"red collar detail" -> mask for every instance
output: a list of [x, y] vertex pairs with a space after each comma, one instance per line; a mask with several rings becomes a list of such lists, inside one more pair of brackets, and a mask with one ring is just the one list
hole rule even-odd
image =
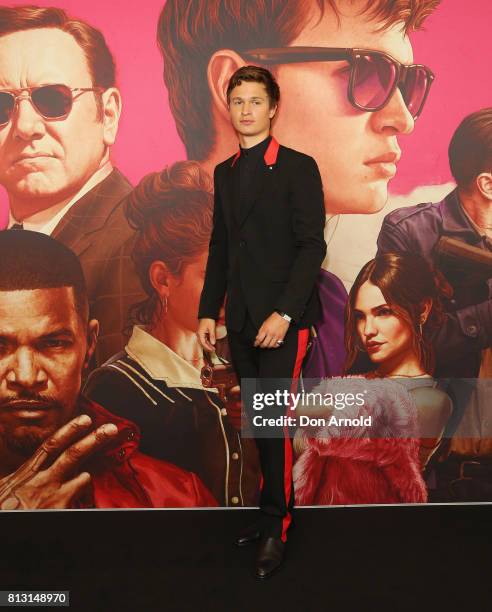
[[239, 149], [236, 154], [232, 161], [231, 166], [232, 167], [234, 166], [237, 160], [240, 156], [240, 149]]
[[276, 164], [279, 148], [279, 144], [273, 136], [264, 155], [265, 164], [269, 166]]
[[[264, 155], [264, 160], [266, 165], [271, 166], [275, 164], [277, 160], [278, 152], [280, 146], [277, 140], [272, 136], [272, 137]], [[240, 156], [241, 150], [239, 149], [233, 159], [231, 163], [231, 167], [233, 167]]]

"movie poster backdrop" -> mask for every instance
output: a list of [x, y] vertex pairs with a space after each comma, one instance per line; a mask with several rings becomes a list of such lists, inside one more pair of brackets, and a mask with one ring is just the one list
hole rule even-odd
[[[491, 375], [487, 318], [478, 318], [486, 329], [477, 329], [470, 308], [489, 308], [490, 246], [461, 206], [448, 159], [448, 144], [463, 118], [492, 105], [487, 66], [490, 7], [487, 1], [430, 0], [413, 3], [413, 13], [392, 2], [203, 0], [149, 0], [143, 3], [55, 1], [37, 6], [59, 8], [101, 32], [114, 59], [114, 83], [100, 47], [81, 53], [68, 28], [50, 25], [9, 34], [9, 23], [0, 24], [0, 91], [19, 90], [11, 113], [0, 126], [0, 228], [10, 228], [17, 223], [8, 205], [41, 201], [53, 175], [61, 182], [49, 218], [27, 215], [25, 228], [49, 235], [74, 251], [83, 269], [91, 311], [88, 320], [76, 323], [77, 300], [61, 290], [78, 275], [68, 253], [46, 255], [61, 263], [58, 282], [40, 272], [37, 287], [4, 284], [9, 265], [34, 268], [43, 240], [15, 237], [23, 258], [3, 257], [0, 273], [0, 364], [1, 508], [140, 507], [255, 506], [262, 483], [251, 425], [241, 414], [240, 392], [231, 367], [223, 310], [218, 321], [217, 354], [202, 356], [194, 333], [213, 219], [213, 171], [216, 164], [237, 153], [237, 139], [229, 123], [225, 90], [232, 71], [247, 63], [270, 67], [280, 84], [281, 99], [271, 132], [280, 143], [313, 156], [320, 169], [325, 197], [327, 254], [317, 283], [324, 316], [313, 329], [299, 389], [313, 400], [299, 398], [292, 427], [294, 483], [298, 505], [365, 504], [492, 501], [492, 458], [489, 379]], [[114, 95], [78, 93], [63, 117], [43, 117], [43, 99], [31, 87], [55, 83], [75, 88], [97, 86], [87, 65], [102, 65], [101, 91], [116, 87]], [[368, 90], [399, 70], [399, 86], [384, 107], [371, 111], [355, 108], [348, 95], [354, 49], [362, 49], [359, 79]], [[63, 338], [48, 356], [35, 335], [50, 316], [76, 337], [70, 350], [78, 365], [70, 370]], [[97, 181], [83, 179], [74, 203], [63, 197], [63, 182], [72, 178], [53, 169], [58, 161], [80, 175], [98, 159]], [[409, 375], [385, 378], [385, 350], [405, 345]], [[419, 115], [407, 100], [412, 78], [428, 79], [429, 91]], [[15, 383], [23, 358], [42, 383]], [[81, 114], [101, 95], [105, 118]], [[70, 389], [52, 409], [47, 407], [56, 383]], [[439, 222], [460, 242], [439, 243]], [[82, 413], [92, 421], [71, 430], [66, 425]], [[29, 331], [33, 338], [21, 351], [10, 347]], [[346, 58], [329, 57], [326, 48], [348, 49]], [[423, 65], [410, 75], [401, 65]], [[251, 400], [245, 380], [242, 401]], [[0, 7], [23, 7], [25, 2], [11, 2]], [[35, 161], [36, 151], [51, 159]]]

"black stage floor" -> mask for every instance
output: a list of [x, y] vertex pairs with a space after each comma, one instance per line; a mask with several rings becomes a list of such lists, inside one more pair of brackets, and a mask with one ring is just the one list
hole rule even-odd
[[252, 576], [256, 546], [240, 549], [231, 544], [234, 534], [254, 518], [254, 510], [81, 511], [0, 513], [1, 545], [0, 589], [70, 589], [71, 610], [112, 612], [121, 610], [150, 611], [197, 611], [258, 612], [283, 610], [304, 612], [319, 611], [440, 610], [491, 610], [492, 528], [492, 506], [472, 506], [422, 506], [402, 507], [308, 508], [296, 510], [297, 527], [290, 536], [285, 564], [277, 574], [266, 581], [258, 581]]

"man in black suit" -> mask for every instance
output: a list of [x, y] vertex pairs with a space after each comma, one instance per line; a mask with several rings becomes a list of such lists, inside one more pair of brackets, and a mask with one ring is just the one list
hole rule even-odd
[[[227, 91], [228, 107], [233, 127], [238, 135], [240, 148], [237, 153], [217, 166], [214, 173], [214, 222], [203, 290], [200, 303], [198, 337], [205, 350], [214, 350], [216, 320], [227, 292], [226, 323], [232, 360], [239, 379], [257, 379], [263, 392], [294, 391], [309, 337], [309, 329], [319, 315], [319, 300], [314, 283], [327, 250], [323, 235], [325, 219], [321, 178], [315, 161], [310, 157], [280, 145], [270, 135], [270, 124], [276, 112], [280, 94], [278, 85], [269, 71], [255, 66], [246, 66], [238, 70], [230, 79]], [[280, 427], [268, 437], [255, 432], [260, 457], [263, 480], [260, 503], [260, 519], [239, 536], [236, 544], [243, 545], [261, 538], [256, 570], [257, 578], [267, 578], [282, 562], [288, 528], [291, 524], [294, 495], [292, 480], [292, 445], [287, 427]], [[281, 416], [288, 413], [289, 406], [277, 405], [263, 411], [265, 416]], [[246, 411], [252, 416], [250, 403], [246, 401]]]
[[100, 321], [101, 332], [96, 361], [102, 362], [125, 346], [123, 332], [129, 306], [144, 297], [130, 259], [131, 244], [135, 234], [124, 216], [124, 202], [132, 187], [122, 174], [111, 165], [110, 152], [116, 138], [121, 108], [121, 95], [116, 87], [114, 60], [101, 32], [83, 21], [71, 18], [60, 8], [20, 7], [0, 7], [0, 183], [7, 191], [10, 208], [9, 228], [33, 230], [52, 236], [70, 248], [79, 256], [87, 282], [92, 316]]

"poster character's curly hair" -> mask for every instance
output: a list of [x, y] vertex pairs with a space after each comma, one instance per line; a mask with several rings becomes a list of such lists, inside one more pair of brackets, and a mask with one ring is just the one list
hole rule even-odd
[[162, 315], [162, 304], [150, 281], [149, 272], [152, 261], [163, 261], [172, 276], [180, 277], [185, 267], [207, 250], [213, 225], [213, 206], [212, 183], [207, 173], [195, 161], [179, 161], [159, 172], [151, 173], [144, 177], [131, 194], [127, 203], [126, 213], [130, 225], [138, 231], [132, 254], [132, 259], [143, 288], [148, 297], [133, 307], [130, 318], [132, 323], [147, 325]]

